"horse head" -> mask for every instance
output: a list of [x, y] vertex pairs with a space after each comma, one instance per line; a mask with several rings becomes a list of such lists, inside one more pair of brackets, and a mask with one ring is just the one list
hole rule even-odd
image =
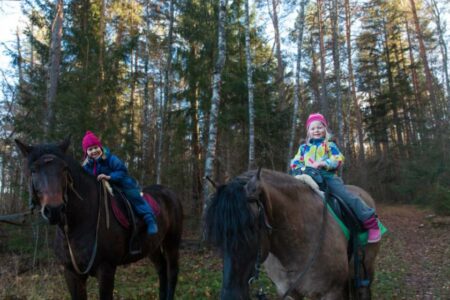
[[261, 177], [261, 170], [249, 173], [250, 178], [238, 177], [226, 184], [219, 187], [213, 197], [207, 210], [205, 219], [206, 239], [212, 244], [220, 249], [223, 256], [223, 282], [221, 294], [221, 299], [249, 299], [249, 285], [253, 280], [258, 278], [260, 265], [268, 255], [270, 226], [268, 223], [266, 207], [267, 202]]
[[15, 141], [24, 157], [27, 157], [27, 165], [30, 176], [30, 184], [29, 188], [30, 196], [30, 204], [40, 206], [41, 215], [51, 224], [59, 224], [63, 223], [63, 216], [66, 204], [64, 196], [68, 182], [68, 164], [62, 159], [70, 144], [70, 137], [58, 144], [30, 146], [16, 139]]

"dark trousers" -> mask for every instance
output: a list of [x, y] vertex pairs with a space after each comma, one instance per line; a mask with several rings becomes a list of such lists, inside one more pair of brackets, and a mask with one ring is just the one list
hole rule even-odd
[[329, 191], [334, 194], [341, 198], [352, 210], [360, 221], [364, 222], [375, 214], [375, 210], [372, 208], [366, 205], [364, 201], [352, 193], [348, 191], [348, 190], [344, 184], [343, 180], [337, 176], [330, 177], [324, 178], [328, 185]]
[[125, 195], [132, 205], [136, 213], [140, 216], [145, 216], [149, 214], [155, 215], [154, 214], [153, 209], [141, 195], [139, 190], [137, 189], [124, 189], [123, 191]]

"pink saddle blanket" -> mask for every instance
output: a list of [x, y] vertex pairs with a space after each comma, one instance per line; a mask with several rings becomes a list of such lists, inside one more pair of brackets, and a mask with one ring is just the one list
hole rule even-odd
[[[128, 229], [130, 226], [130, 221], [127, 216], [127, 213], [120, 209], [116, 197], [112, 197], [112, 199], [111, 204], [114, 215], [117, 220], [124, 228]], [[144, 193], [143, 197], [151, 207], [152, 208], [155, 215], [157, 217], [160, 213], [160, 209], [159, 205], [153, 197], [149, 194]]]

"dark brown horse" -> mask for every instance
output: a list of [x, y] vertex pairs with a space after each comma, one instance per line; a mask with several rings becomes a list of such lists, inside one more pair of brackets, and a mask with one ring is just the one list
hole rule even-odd
[[[275, 284], [280, 297], [291, 299], [302, 299], [306, 296], [310, 299], [346, 299], [352, 298], [370, 299], [370, 285], [356, 289], [351, 288], [350, 284], [353, 274], [353, 268], [349, 262], [347, 251], [347, 240], [336, 221], [324, 208], [323, 200], [312, 191], [310, 187], [291, 176], [283, 173], [263, 169], [261, 174], [257, 171], [250, 171], [235, 178], [228, 183], [219, 187], [212, 199], [206, 212], [205, 223], [205, 231], [207, 240], [220, 249], [223, 256], [223, 280], [221, 298], [229, 300], [249, 299], [249, 284], [258, 273], [259, 265], [263, 263], [268, 275]], [[364, 263], [367, 276], [373, 279], [374, 263], [379, 247], [378, 243], [366, 245]], [[348, 187], [359, 195], [370, 205], [374, 205], [373, 199], [363, 190], [353, 186]]]
[[175, 193], [163, 186], [157, 185], [144, 188], [144, 192], [151, 194], [160, 206], [160, 213], [157, 218], [159, 232], [153, 236], [147, 236], [143, 223], [138, 231], [136, 240], [140, 241], [141, 252], [137, 254], [129, 254], [129, 243], [131, 232], [120, 225], [113, 216], [108, 193], [103, 190], [101, 183], [83, 170], [78, 162], [65, 153], [71, 141], [67, 139], [59, 144], [50, 144], [30, 146], [16, 140], [17, 145], [28, 161], [28, 169], [31, 173], [30, 190], [34, 202], [41, 207], [41, 215], [51, 223], [58, 226], [55, 247], [56, 254], [64, 268], [64, 275], [72, 299], [87, 299], [86, 284], [88, 276], [94, 276], [98, 279], [100, 299], [113, 299], [114, 279], [117, 266], [137, 261], [148, 256], [155, 266], [159, 276], [159, 299], [173, 299], [177, 282], [179, 251], [182, 228], [182, 206]]

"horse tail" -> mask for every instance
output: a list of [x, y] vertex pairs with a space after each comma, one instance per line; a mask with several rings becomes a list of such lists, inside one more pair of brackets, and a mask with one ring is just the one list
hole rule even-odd
[[241, 249], [249, 246], [250, 242], [255, 236], [255, 229], [254, 218], [250, 210], [244, 188], [245, 182], [235, 180], [227, 184], [220, 186], [215, 194], [213, 195], [205, 214], [204, 230], [206, 241], [225, 252], [235, 249]]

